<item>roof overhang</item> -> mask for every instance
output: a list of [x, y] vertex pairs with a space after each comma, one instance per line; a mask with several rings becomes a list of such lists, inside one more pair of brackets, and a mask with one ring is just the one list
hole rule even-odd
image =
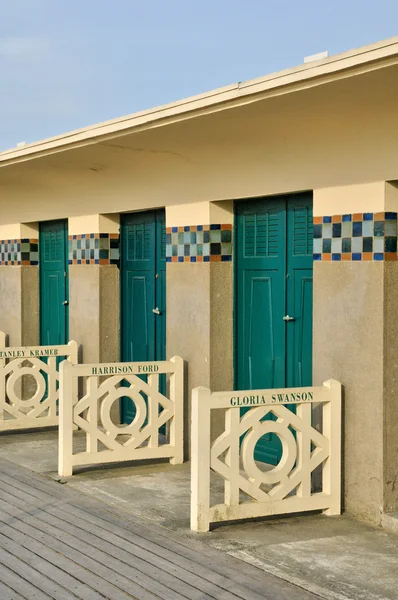
[[22, 148], [17, 147], [0, 153], [0, 168], [13, 164], [72, 149], [131, 134], [135, 132], [171, 124], [211, 113], [245, 105], [271, 97], [290, 93], [391, 66], [398, 64], [398, 36], [375, 44], [310, 63], [305, 64], [260, 78], [232, 85], [176, 102], [84, 128], [27, 145]]

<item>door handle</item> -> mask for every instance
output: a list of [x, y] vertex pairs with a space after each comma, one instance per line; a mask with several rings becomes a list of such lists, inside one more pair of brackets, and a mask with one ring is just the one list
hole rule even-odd
[[152, 312], [157, 315], [161, 315], [161, 312], [157, 306], [156, 308], [152, 309]]
[[66, 300], [61, 303], [65, 306], [66, 306], [70, 303]]
[[287, 322], [291, 321], [295, 321], [295, 318], [288, 315], [285, 315], [283, 318], [284, 321]]

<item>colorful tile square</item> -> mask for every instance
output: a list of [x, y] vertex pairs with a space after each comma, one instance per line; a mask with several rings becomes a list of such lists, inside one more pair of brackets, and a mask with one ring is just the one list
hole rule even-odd
[[232, 224], [213, 224], [209, 225], [199, 225], [179, 227], [178, 232], [172, 227], [166, 229], [166, 262], [190, 262], [194, 263], [201, 262], [228, 262], [232, 260], [232, 246], [233, 228]]
[[374, 261], [397, 260], [398, 240], [397, 213], [388, 212], [382, 213], [373, 213], [366, 212], [353, 214], [335, 215], [324, 217], [314, 217], [314, 232], [313, 257], [314, 261]]
[[[119, 238], [119, 234], [97, 233], [87, 233], [84, 234], [69, 236], [68, 247], [68, 260], [69, 264], [80, 265], [108, 265], [110, 264], [118, 266], [120, 258]], [[173, 235], [170, 230], [169, 236]]]
[[23, 239], [3, 240], [0, 241], [0, 266], [17, 266], [21, 265], [28, 266], [38, 266], [38, 240], [34, 238], [30, 239], [24, 237]]

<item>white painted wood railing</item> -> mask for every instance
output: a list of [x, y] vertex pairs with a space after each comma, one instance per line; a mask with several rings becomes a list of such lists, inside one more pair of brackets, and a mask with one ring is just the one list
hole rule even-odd
[[[211, 523], [306, 511], [321, 510], [329, 516], [341, 513], [341, 383], [330, 379], [320, 387], [212, 393], [207, 388], [195, 388], [192, 393], [191, 529], [200, 532], [208, 531]], [[278, 436], [282, 445], [282, 456], [278, 465], [272, 468], [255, 461], [254, 454], [255, 446], [261, 437], [270, 433]], [[225, 409], [225, 430], [212, 444], [210, 427], [212, 410]], [[221, 503], [210, 505], [211, 473], [219, 476], [224, 482]], [[313, 471], [322, 465], [322, 492], [312, 492], [311, 479]], [[312, 414], [315, 403], [322, 407], [322, 432], [312, 427]], [[294, 405], [296, 412], [289, 410]]]
[[59, 375], [58, 371], [59, 359], [66, 359], [70, 365], [78, 361], [78, 348], [76, 342], [72, 341], [66, 345], [15, 347], [5, 347], [5, 336], [1, 333], [0, 338], [0, 431], [9, 430], [18, 430], [58, 425]]
[[[60, 371], [60, 381], [59, 470], [60, 476], [72, 476], [74, 466], [158, 458], [170, 458], [171, 464], [181, 464], [183, 459], [184, 361], [179, 357], [174, 357], [170, 361], [79, 365], [73, 365], [67, 362], [62, 363]], [[112, 414], [118, 413], [112, 409], [115, 402], [119, 403], [122, 398], [128, 398], [135, 406], [135, 417], [131, 424], [125, 425], [113, 422]], [[159, 391], [160, 375], [170, 375], [168, 397]], [[162, 443], [159, 429], [167, 424], [168, 429], [167, 440]], [[82, 385], [76, 385], [79, 379], [86, 391], [78, 398], [74, 398], [77, 388], [81, 389]], [[80, 451], [75, 449], [82, 442], [84, 447]], [[142, 375], [147, 376], [147, 382], [142, 379]], [[80, 432], [72, 430], [76, 425]], [[74, 443], [79, 435], [78, 443]]]

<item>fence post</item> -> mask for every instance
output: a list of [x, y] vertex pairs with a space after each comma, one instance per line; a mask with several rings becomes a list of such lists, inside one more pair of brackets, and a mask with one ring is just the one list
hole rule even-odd
[[330, 390], [330, 402], [325, 403], [323, 409], [323, 433], [329, 439], [330, 445], [328, 458], [325, 462], [323, 469], [323, 493], [330, 495], [330, 507], [322, 512], [328, 516], [341, 514], [341, 437], [342, 393], [342, 388], [341, 383], [335, 380], [329, 380], [322, 385]]
[[[6, 335], [4, 332], [0, 331], [0, 347], [1, 349], [5, 349], [6, 347]], [[0, 366], [5, 366], [6, 362], [4, 358], [1, 358], [0, 361]]]
[[209, 531], [210, 487], [210, 458], [211, 452], [210, 411], [211, 393], [209, 389], [202, 387], [192, 389], [191, 424], [191, 529], [198, 532], [205, 532]]
[[78, 346], [76, 341], [70, 340], [67, 345], [70, 349], [70, 352], [69, 359], [72, 364], [78, 364]]
[[[6, 383], [4, 371], [5, 364], [6, 360], [2, 358], [0, 361], [0, 422], [4, 422], [4, 407], [6, 403]], [[0, 347], [5, 349], [5, 334], [2, 332], [0, 332]]]
[[171, 465], [182, 464], [184, 461], [184, 361], [181, 357], [175, 356], [169, 361], [175, 364], [175, 371], [170, 380], [170, 399], [174, 406], [174, 415], [170, 427], [170, 445], [175, 446], [175, 454], [170, 460]]
[[73, 406], [74, 402], [73, 385], [73, 365], [69, 360], [65, 360], [60, 364], [59, 371], [59, 440], [58, 449], [59, 453], [58, 460], [58, 474], [63, 477], [71, 476], [73, 472], [72, 457], [73, 449]]

